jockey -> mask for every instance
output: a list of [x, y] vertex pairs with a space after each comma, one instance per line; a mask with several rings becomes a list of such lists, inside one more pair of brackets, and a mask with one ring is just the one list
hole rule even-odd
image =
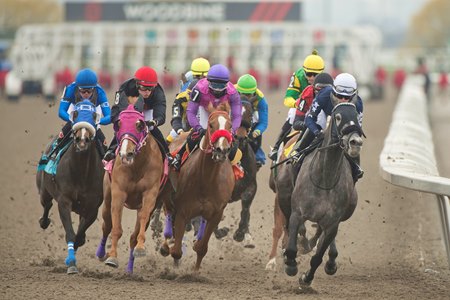
[[291, 77], [290, 83], [286, 92], [284, 100], [284, 105], [289, 108], [288, 117], [282, 127], [281, 132], [274, 146], [269, 154], [269, 158], [275, 161], [277, 158], [278, 149], [284, 139], [290, 131], [294, 120], [296, 108], [296, 100], [307, 86], [313, 83], [315, 76], [323, 71], [325, 67], [323, 59], [319, 56], [317, 51], [313, 50], [311, 55], [308, 55], [305, 59], [302, 67], [297, 70]]
[[[302, 150], [309, 146], [315, 138], [319, 139], [323, 137], [323, 130], [325, 128], [318, 124], [318, 117], [321, 112], [325, 113], [326, 116], [330, 116], [335, 105], [342, 102], [355, 101], [358, 117], [359, 125], [362, 126], [363, 112], [363, 104], [362, 100], [357, 93], [357, 83], [355, 77], [348, 73], [341, 73], [335, 78], [332, 86], [327, 86], [321, 89], [314, 100], [310, 109], [305, 119], [305, 124], [307, 128], [298, 144], [297, 149]], [[352, 171], [355, 176], [355, 182], [365, 174], [360, 167], [360, 159], [359, 157], [354, 160], [349, 160], [352, 166]]]
[[[293, 147], [290, 156], [294, 157], [294, 161], [298, 160], [300, 156], [299, 151], [301, 150], [299, 146], [302, 138], [307, 128], [305, 124], [305, 118], [312, 104], [315, 97], [319, 92], [322, 89], [328, 86], [333, 86], [333, 79], [331, 75], [324, 72], [317, 75], [314, 80], [313, 84], [305, 88], [299, 98], [296, 102], [296, 113], [294, 121], [292, 126], [294, 130], [301, 131], [296, 143]], [[321, 128], [325, 128], [326, 124], [326, 116], [324, 112], [321, 112], [317, 118], [317, 122]]]
[[204, 58], [200, 57], [193, 60], [191, 64], [191, 70], [185, 74], [181, 84], [180, 91], [177, 95], [172, 107], [172, 119], [171, 121], [172, 129], [166, 139], [169, 144], [175, 138], [183, 131], [189, 131], [189, 125], [186, 118], [186, 110], [188, 103], [189, 99], [189, 95], [192, 89], [195, 85], [200, 79], [205, 78], [210, 68], [210, 62]]
[[263, 93], [257, 87], [257, 82], [254, 76], [249, 74], [245, 74], [239, 78], [237, 83], [235, 86], [240, 95], [241, 94], [246, 95], [252, 104], [254, 113], [253, 114], [253, 122], [250, 134], [253, 138], [256, 145], [255, 149], [252, 147], [255, 151], [256, 161], [258, 169], [265, 164], [265, 154], [261, 148], [262, 140], [262, 135], [267, 128], [268, 124], [268, 105]]
[[[100, 120], [99, 125], [107, 125], [111, 123], [111, 111], [106, 94], [102, 87], [99, 85], [96, 73], [90, 69], [86, 68], [79, 71], [76, 75], [75, 81], [65, 87], [60, 102], [58, 114], [61, 119], [67, 122], [63, 127], [56, 141], [56, 145], [52, 152], [54, 154], [58, 154], [58, 152], [68, 142], [72, 127], [71, 113], [75, 104], [85, 99], [89, 99], [96, 107], [98, 112], [103, 114], [103, 116]], [[100, 128], [98, 127], [95, 140], [98, 150], [101, 156], [103, 156], [105, 151], [104, 147], [105, 137]], [[44, 164], [48, 162], [41, 159], [39, 164]]]
[[[164, 155], [169, 152], [168, 147], [162, 134], [158, 127], [165, 123], [166, 105], [166, 98], [163, 88], [159, 85], [156, 71], [152, 68], [147, 66], [143, 66], [136, 71], [133, 78], [131, 78], [122, 83], [119, 89], [116, 93], [114, 106], [112, 108], [112, 114], [111, 118], [113, 123], [117, 121], [120, 112], [127, 108], [129, 104], [134, 104], [136, 110], [144, 113], [144, 117], [149, 130], [156, 140], [164, 152]], [[116, 137], [114, 137], [104, 158], [105, 161], [109, 161], [115, 158], [115, 153], [118, 143]]]
[[[189, 124], [193, 129], [186, 142], [190, 150], [194, 149], [195, 145], [201, 140], [206, 130], [209, 113], [207, 109], [210, 103], [216, 108], [221, 102], [229, 102], [231, 109], [232, 134], [235, 134], [236, 130], [240, 127], [242, 115], [241, 116], [242, 108], [240, 98], [235, 86], [229, 82], [230, 76], [229, 70], [225, 66], [220, 64], [216, 64], [211, 67], [206, 78], [200, 79], [195, 86], [190, 94], [190, 100], [187, 107], [187, 117]], [[183, 145], [175, 157], [172, 164], [175, 170], [179, 170], [181, 165], [181, 161], [187, 145]]]

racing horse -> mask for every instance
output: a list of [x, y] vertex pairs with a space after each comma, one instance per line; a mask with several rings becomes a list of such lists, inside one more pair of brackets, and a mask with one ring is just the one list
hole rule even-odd
[[[43, 215], [39, 221], [41, 229], [45, 229], [50, 225], [49, 212], [53, 204], [53, 198], [57, 201], [60, 218], [64, 228], [68, 252], [65, 262], [68, 267], [67, 274], [73, 274], [78, 273], [76, 262], [76, 250], [86, 243], [86, 231], [95, 220], [103, 198], [102, 180], [104, 173], [101, 158], [95, 145], [96, 125], [99, 119], [94, 105], [87, 99], [77, 103], [72, 114], [73, 126], [72, 124], [73, 139], [56, 167], [56, 173], [49, 174], [48, 169], [37, 169], [36, 181], [40, 197], [40, 202], [44, 209]], [[71, 213], [72, 211], [79, 215], [79, 223], [77, 233], [73, 230]], [[46, 155], [52, 150], [50, 145], [45, 151]]]
[[[244, 170], [244, 175], [241, 179], [237, 180], [229, 203], [235, 202], [241, 200], [241, 209], [239, 225], [233, 236], [233, 240], [240, 242], [244, 241], [244, 247], [250, 248], [254, 248], [253, 240], [249, 231], [250, 215], [250, 208], [257, 190], [257, 181], [256, 179], [257, 169], [255, 153], [252, 147], [253, 140], [249, 135], [252, 129], [253, 123], [253, 106], [247, 96], [241, 94], [242, 112], [242, 118], [241, 125], [236, 132], [236, 136], [242, 156], [240, 161], [241, 165]], [[221, 238], [227, 234], [229, 229], [225, 227], [217, 230], [215, 232], [216, 237]]]
[[[229, 114], [230, 108], [228, 103], [222, 103], [214, 110], [211, 104], [209, 108], [210, 114], [208, 120], [206, 133], [200, 142], [199, 149], [191, 153], [189, 159], [186, 160], [177, 177], [176, 192], [170, 197], [166, 197], [164, 201], [165, 211], [169, 212], [166, 217], [165, 232], [165, 240], [161, 248], [161, 253], [170, 253], [177, 265], [182, 255], [182, 242], [186, 224], [196, 217], [201, 216], [202, 222], [193, 249], [198, 254], [194, 270], [199, 271], [202, 260], [207, 253], [209, 239], [221, 220], [224, 210], [231, 197], [235, 184], [234, 174], [228, 157], [233, 139], [231, 131], [232, 125]], [[174, 245], [169, 249], [168, 241], [171, 235], [172, 226], [174, 230]], [[174, 222], [173, 227], [171, 219], [166, 218], [173, 215]]]
[[[165, 164], [157, 142], [154, 137], [150, 134], [142, 113], [136, 110], [130, 105], [119, 114], [119, 118], [115, 125], [116, 137], [119, 142], [118, 151], [112, 170], [111, 177], [109, 173], [105, 173], [103, 182], [104, 186], [104, 205], [102, 211], [103, 222], [102, 227], [103, 236], [97, 250], [96, 255], [100, 260], [105, 260], [106, 265], [117, 268], [119, 264], [117, 257], [118, 242], [123, 232], [121, 223], [123, 207], [137, 211], [137, 215], [135, 227], [130, 239], [130, 253], [126, 271], [130, 274], [133, 272], [135, 258], [146, 256], [145, 243], [145, 235], [151, 215], [155, 207], [160, 189], [161, 181], [164, 177]], [[111, 250], [106, 254], [105, 245], [107, 238], [111, 232]]]
[[285, 261], [285, 272], [290, 276], [295, 276], [298, 271], [296, 260], [297, 250], [297, 234], [305, 238], [306, 230], [304, 222], [308, 220], [318, 224], [316, 235], [312, 239], [319, 237], [316, 253], [310, 259], [310, 269], [303, 274], [299, 280], [300, 285], [310, 285], [327, 249], [329, 258], [325, 265], [325, 272], [330, 275], [336, 274], [337, 268], [335, 260], [338, 254], [335, 241], [338, 230], [339, 224], [351, 217], [356, 207], [358, 198], [352, 174], [352, 170], [349, 160], [359, 157], [363, 143], [362, 136], [365, 136], [358, 122], [358, 115], [355, 103], [338, 103], [332, 110], [330, 125], [325, 129], [323, 144], [305, 157], [297, 177], [291, 199], [291, 213], [289, 217], [288, 231], [289, 235], [287, 247], [284, 253]]

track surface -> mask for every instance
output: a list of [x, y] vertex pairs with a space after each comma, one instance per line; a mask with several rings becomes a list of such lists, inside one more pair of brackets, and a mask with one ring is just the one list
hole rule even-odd
[[[125, 276], [125, 267], [128, 256], [128, 242], [136, 215], [134, 211], [124, 210], [124, 234], [119, 243], [119, 269], [113, 269], [96, 260], [94, 255], [101, 235], [101, 220], [94, 223], [87, 233], [87, 244], [78, 250], [77, 258], [80, 274], [68, 277], [64, 263], [66, 252], [63, 228], [55, 204], [51, 212], [52, 223], [46, 231], [40, 229], [38, 222], [42, 212], [35, 184], [36, 162], [45, 146], [61, 127], [62, 123], [57, 116], [57, 107], [38, 97], [25, 97], [15, 104], [0, 98], [0, 131], [2, 140], [0, 148], [0, 299], [60, 299], [68, 297], [94, 299], [299, 299], [450, 299], [450, 275], [443, 245], [436, 202], [433, 196], [392, 186], [381, 179], [378, 170], [378, 161], [389, 126], [396, 98], [392, 95], [383, 101], [366, 102], [364, 126], [367, 135], [362, 154], [362, 160], [365, 176], [358, 184], [359, 202], [353, 217], [341, 225], [337, 238], [338, 251], [338, 271], [335, 276], [327, 276], [320, 267], [310, 288], [299, 290], [298, 277], [285, 276], [281, 255], [277, 258], [278, 270], [274, 272], [264, 270], [271, 244], [274, 195], [268, 186], [269, 166], [264, 166], [258, 174], [259, 188], [251, 210], [251, 232], [256, 245], [254, 249], [244, 248], [230, 236], [221, 241], [212, 238], [200, 274], [191, 272], [195, 257], [191, 247], [192, 233], [188, 234], [187, 254], [178, 269], [173, 267], [171, 258], [164, 258], [155, 251], [156, 242], [147, 235], [147, 257], [136, 261], [134, 276]], [[440, 141], [436, 148], [441, 174], [449, 177], [448, 140], [450, 103], [444, 103], [446, 108], [432, 114], [432, 122], [436, 139]], [[264, 150], [274, 141], [288, 110], [282, 106], [282, 92], [267, 94], [270, 105], [270, 122], [268, 131], [264, 136]], [[226, 207], [224, 224], [236, 229], [239, 220], [240, 202]], [[309, 265], [309, 255], [299, 258], [299, 271], [304, 273]], [[109, 140], [113, 134], [109, 126], [105, 131]], [[172, 99], [174, 92], [167, 92], [168, 99]], [[168, 133], [168, 124], [162, 130]]]

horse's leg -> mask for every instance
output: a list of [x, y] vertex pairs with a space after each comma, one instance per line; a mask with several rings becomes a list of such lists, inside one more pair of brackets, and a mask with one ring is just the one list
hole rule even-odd
[[106, 259], [106, 252], [105, 247], [108, 236], [110, 233], [112, 229], [111, 206], [111, 189], [106, 189], [105, 192], [104, 200], [102, 210], [102, 216], [103, 220], [102, 227], [102, 231], [103, 235], [99, 245], [96, 252], [96, 257], [100, 260], [102, 261]]
[[98, 213], [97, 209], [93, 209], [93, 211], [90, 211], [88, 215], [86, 216], [80, 216], [80, 220], [76, 236], [75, 245], [75, 250], [78, 250], [77, 249], [85, 244], [86, 236], [86, 232], [89, 227], [93, 224], [96, 219]]
[[182, 241], [184, 234], [186, 222], [186, 218], [183, 214], [179, 213], [176, 214], [174, 225], [174, 244], [170, 249], [170, 253], [174, 260], [175, 265], [177, 265], [179, 260], [182, 256]]
[[291, 214], [289, 220], [288, 235], [289, 235], [287, 248], [286, 248], [284, 253], [285, 261], [284, 259], [285, 267], [285, 271], [288, 276], [295, 276], [298, 271], [296, 259], [297, 253], [297, 237], [299, 228], [304, 221], [298, 211], [293, 210]]
[[[323, 261], [323, 256], [327, 249], [334, 240], [336, 236], [338, 229], [338, 223], [325, 229], [319, 241], [316, 253], [311, 257], [310, 264], [310, 269], [302, 275], [303, 276], [299, 279], [299, 283], [302, 284], [310, 285], [313, 279], [314, 279], [314, 275], [318, 267]], [[337, 251], [336, 254], [337, 256]]]
[[276, 269], [276, 259], [278, 244], [278, 242], [282, 235], [284, 230], [286, 221], [283, 213], [282, 213], [278, 204], [278, 199], [277, 195], [275, 199], [274, 212], [274, 226], [272, 234], [273, 239], [272, 240], [272, 246], [271, 251], [269, 255], [269, 261], [266, 266], [266, 270], [271, 270], [275, 271]]
[[160, 254], [163, 256], [168, 256], [170, 253], [169, 245], [169, 241], [173, 236], [173, 215], [170, 211], [166, 211], [165, 221], [164, 234], [164, 241], [160, 248]]
[[68, 255], [66, 258], [65, 262], [68, 267], [67, 274], [73, 274], [78, 273], [78, 270], [76, 266], [76, 261], [74, 245], [75, 238], [76, 236], [72, 225], [71, 210], [71, 200], [64, 196], [62, 196], [58, 201], [58, 207], [60, 218], [66, 233], [66, 240], [68, 247]]
[[248, 248], [254, 248], [255, 246], [249, 233], [250, 212], [250, 208], [253, 200], [255, 196], [257, 187], [256, 182], [255, 182], [248, 188], [247, 188], [241, 196], [241, 218], [238, 229], [233, 236], [234, 240], [241, 242], [246, 238], [246, 242], [244, 246]]
[[337, 251], [335, 239], [334, 238], [329, 247], [328, 256], [329, 254], [329, 259], [326, 264], [325, 267], [325, 272], [329, 275], [333, 275], [335, 274], [337, 270], [337, 266], [335, 261], [337, 256], [338, 256], [338, 251]]
[[137, 210], [137, 216], [134, 230], [130, 237], [130, 253], [126, 271], [129, 275], [133, 273], [135, 256], [134, 255], [134, 250], [137, 243], [137, 238], [140, 228], [140, 224], [139, 219], [140, 221], [140, 217], [139, 215], [141, 210]]
[[218, 225], [222, 217], [223, 212], [223, 208], [219, 213], [217, 213], [209, 220], [207, 220], [206, 228], [205, 229], [205, 233], [202, 239], [196, 241], [193, 248], [194, 250], [197, 254], [197, 258], [194, 270], [197, 271], [201, 268], [200, 267], [202, 260], [206, 254], [208, 249], [208, 243], [211, 236], [215, 229]]
[[123, 231], [121, 223], [124, 204], [126, 197], [126, 193], [122, 191], [117, 189], [112, 190], [111, 215], [112, 226], [111, 235], [111, 247], [107, 255], [108, 257], [105, 262], [105, 264], [116, 268], [118, 267], [117, 250], [118, 242], [122, 235]]
[[40, 190], [40, 202], [44, 209], [43, 214], [43, 216], [39, 219], [39, 223], [41, 228], [44, 229], [48, 228], [48, 227], [51, 222], [51, 220], [47, 217], [49, 216], [49, 212], [53, 204], [52, 202], [53, 198], [43, 186]]
[[162, 231], [162, 223], [160, 220], [161, 207], [157, 207], [152, 214], [150, 221], [150, 227], [153, 233], [152, 236], [152, 238], [159, 238]]
[[317, 224], [317, 229], [315, 234], [309, 241], [309, 246], [311, 250], [317, 245], [317, 242], [322, 233], [322, 228], [318, 225]]
[[139, 223], [139, 231], [137, 237], [137, 243], [133, 251], [133, 255], [136, 259], [136, 257], [143, 257], [146, 255], [145, 244], [145, 234], [150, 220], [151, 214], [155, 207], [159, 189], [159, 185], [157, 181], [151, 189], [145, 192], [143, 196], [143, 203], [142, 207], [138, 211], [138, 217], [137, 219]]

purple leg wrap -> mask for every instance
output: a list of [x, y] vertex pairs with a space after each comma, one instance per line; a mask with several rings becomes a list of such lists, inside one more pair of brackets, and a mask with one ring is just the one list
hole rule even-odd
[[165, 223], [164, 233], [164, 237], [167, 239], [172, 238], [173, 234], [172, 227], [173, 227], [172, 222], [172, 216], [169, 212], [166, 216]]
[[128, 274], [132, 274], [133, 273], [134, 263], [134, 259], [135, 259], [133, 254], [133, 250], [130, 250], [130, 254], [128, 263], [126, 271]]
[[202, 216], [201, 218], [200, 225], [197, 235], [197, 240], [201, 240], [203, 237], [206, 225], [206, 221]]
[[107, 239], [107, 237], [103, 237], [101, 240], [101, 241], [96, 252], [96, 257], [101, 258], [105, 257], [106, 253], [105, 251], [105, 247]]

